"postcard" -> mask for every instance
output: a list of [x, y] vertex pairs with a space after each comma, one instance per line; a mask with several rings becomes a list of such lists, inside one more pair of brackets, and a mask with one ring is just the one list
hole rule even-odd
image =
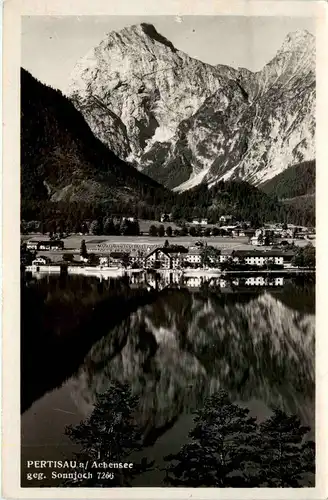
[[327, 499], [326, 381], [324, 296], [326, 280], [324, 243], [325, 210], [327, 98], [325, 73], [327, 66], [327, 9], [324, 2], [203, 2], [111, 2], [9, 1], [4, 5], [3, 113], [3, 399], [2, 470], [3, 498], [120, 498]]

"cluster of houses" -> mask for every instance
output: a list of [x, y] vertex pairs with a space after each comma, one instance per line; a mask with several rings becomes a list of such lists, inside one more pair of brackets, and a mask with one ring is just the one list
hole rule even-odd
[[[97, 258], [91, 262], [89, 256], [79, 257], [80, 261], [102, 268], [121, 268], [175, 270], [183, 269], [224, 268], [224, 265], [236, 267], [249, 266], [263, 268], [273, 265], [282, 268], [292, 267], [292, 260], [295, 252], [282, 249], [275, 249], [263, 250], [251, 248], [244, 250], [222, 251], [216, 248], [208, 246], [192, 246], [172, 245], [147, 247], [136, 245], [134, 247], [126, 246], [120, 252], [113, 247], [111, 251], [102, 252], [98, 251], [92, 256]], [[64, 242], [60, 240], [48, 240], [46, 241], [31, 241], [27, 243], [27, 249], [36, 251], [51, 250], [64, 250]], [[34, 260], [35, 265], [51, 264], [50, 258], [40, 255]], [[267, 233], [263, 232], [257, 232], [256, 237], [262, 237]]]
[[[201, 217], [203, 218], [194, 218], [191, 222], [192, 224], [197, 225], [204, 226], [208, 225], [208, 218]], [[231, 215], [224, 215], [220, 216], [219, 221], [221, 223], [229, 223], [233, 221], [233, 216]], [[162, 215], [161, 213], [160, 221], [163, 222], [168, 222], [172, 221], [172, 213], [163, 213]]]
[[284, 239], [282, 238], [289, 239], [315, 239], [315, 228], [311, 227], [302, 226], [298, 226], [291, 224], [285, 224], [277, 223], [275, 224], [265, 224], [263, 229], [266, 231], [271, 231], [274, 237]]
[[187, 248], [180, 245], [160, 247], [155, 248], [145, 255], [140, 252], [135, 251], [130, 253], [126, 252], [111, 252], [106, 255], [99, 255], [99, 263], [100, 267], [132, 267], [146, 269], [176, 270], [186, 268], [200, 269], [206, 267], [210, 268], [218, 267], [225, 263], [230, 263], [234, 265], [241, 265], [263, 267], [272, 264], [284, 268], [290, 267], [294, 252], [282, 250], [261, 251], [252, 249], [248, 250], [236, 250], [229, 253], [215, 249], [215, 256], [211, 255], [205, 256], [208, 247], [191, 247]]
[[38, 251], [42, 250], [44, 251], [57, 250], [63, 250], [64, 248], [64, 242], [61, 240], [54, 240], [36, 241], [32, 241], [34, 240], [27, 242], [26, 247], [28, 250]]

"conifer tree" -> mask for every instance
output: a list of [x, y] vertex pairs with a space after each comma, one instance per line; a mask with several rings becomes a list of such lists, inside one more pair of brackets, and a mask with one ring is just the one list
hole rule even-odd
[[[99, 395], [91, 416], [75, 427], [70, 426], [66, 427], [66, 433], [74, 443], [80, 445], [81, 452], [75, 455], [78, 461], [91, 463], [110, 462], [132, 462], [129, 458], [132, 453], [142, 449], [142, 436], [133, 418], [138, 402], [138, 398], [132, 395], [127, 385], [113, 383], [105, 393]], [[137, 475], [150, 469], [154, 465], [143, 458], [140, 463], [134, 463], [133, 468], [113, 469], [94, 469], [93, 478], [80, 480], [76, 485], [82, 487], [100, 487], [131, 486], [131, 480]], [[114, 472], [114, 478], [105, 478], [106, 474], [99, 474], [95, 472]], [[72, 481], [70, 480], [65, 483], [66, 486], [73, 486]]]
[[155, 225], [151, 225], [149, 228], [149, 235], [152, 236], [157, 236], [158, 232], [158, 230], [156, 226]]
[[103, 223], [103, 231], [105, 235], [111, 235], [115, 234], [115, 227], [112, 218], [108, 217], [105, 217]]
[[253, 485], [256, 472], [256, 465], [255, 450], [252, 444], [252, 438], [256, 436], [256, 420], [248, 416], [249, 410], [231, 403], [227, 395], [223, 390], [207, 399], [202, 409], [197, 412], [194, 420], [195, 426], [189, 433], [191, 441], [182, 448], [177, 454], [166, 457], [171, 463], [166, 470], [167, 474], [165, 482], [174, 486], [197, 487], [245, 487]]
[[87, 258], [88, 255], [86, 245], [84, 238], [81, 242], [80, 249], [80, 254], [82, 258]]
[[168, 226], [166, 229], [166, 234], [168, 237], [172, 237], [173, 231], [171, 226]]
[[279, 409], [275, 409], [272, 416], [259, 425], [259, 440], [260, 448], [259, 452], [261, 459], [261, 482], [263, 487], [299, 487], [304, 481], [306, 477], [314, 473], [314, 443], [311, 441], [306, 441], [306, 435], [311, 428], [301, 425], [299, 418], [293, 415], [287, 415]]
[[165, 230], [164, 225], [161, 224], [158, 228], [158, 236], [163, 237], [165, 236]]
[[313, 486], [313, 476], [315, 472], [315, 445], [313, 441], [307, 441], [306, 438], [309, 428], [301, 425], [299, 417], [286, 415], [283, 411], [275, 409], [272, 416], [259, 425], [255, 419], [248, 417], [249, 410], [231, 403], [226, 393], [222, 391], [207, 399], [203, 408], [196, 412], [195, 425], [189, 434], [190, 442], [182, 447], [177, 454], [166, 457], [170, 463], [166, 470], [165, 483], [173, 486], [200, 487], [296, 487]]

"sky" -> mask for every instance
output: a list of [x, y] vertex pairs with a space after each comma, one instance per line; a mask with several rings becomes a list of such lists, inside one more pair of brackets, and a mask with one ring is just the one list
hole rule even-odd
[[165, 16], [160, 16], [50, 16], [27, 16], [22, 18], [21, 65], [42, 82], [67, 93], [70, 74], [76, 62], [101, 41], [109, 31], [120, 31], [125, 27], [144, 22], [153, 24], [158, 31], [172, 42], [175, 47], [193, 57], [214, 65], [223, 64], [235, 67], [245, 67], [253, 71], [259, 70], [276, 55], [287, 33], [304, 29], [315, 34], [314, 19], [305, 17], [287, 17], [267, 16], [263, 17], [229, 16]]

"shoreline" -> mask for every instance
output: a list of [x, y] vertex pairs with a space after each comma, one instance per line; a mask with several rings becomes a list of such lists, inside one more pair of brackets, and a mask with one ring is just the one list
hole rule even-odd
[[[259, 274], [286, 275], [309, 274], [316, 275], [316, 269], [292, 268], [285, 268], [277, 270], [264, 269], [254, 270], [221, 270], [216, 268], [210, 269], [195, 269], [191, 268], [179, 269], [126, 269], [122, 267], [91, 267], [67, 266], [67, 274], [78, 274], [88, 276], [96, 275], [95, 276], [106, 274], [106, 275], [121, 276], [127, 274], [138, 274], [142, 273], [157, 274], [177, 274], [186, 276], [216, 276], [239, 275], [255, 275]], [[48, 266], [42, 265], [40, 266], [26, 266], [25, 271], [34, 273], [35, 274], [60, 274], [61, 270], [61, 265]]]

